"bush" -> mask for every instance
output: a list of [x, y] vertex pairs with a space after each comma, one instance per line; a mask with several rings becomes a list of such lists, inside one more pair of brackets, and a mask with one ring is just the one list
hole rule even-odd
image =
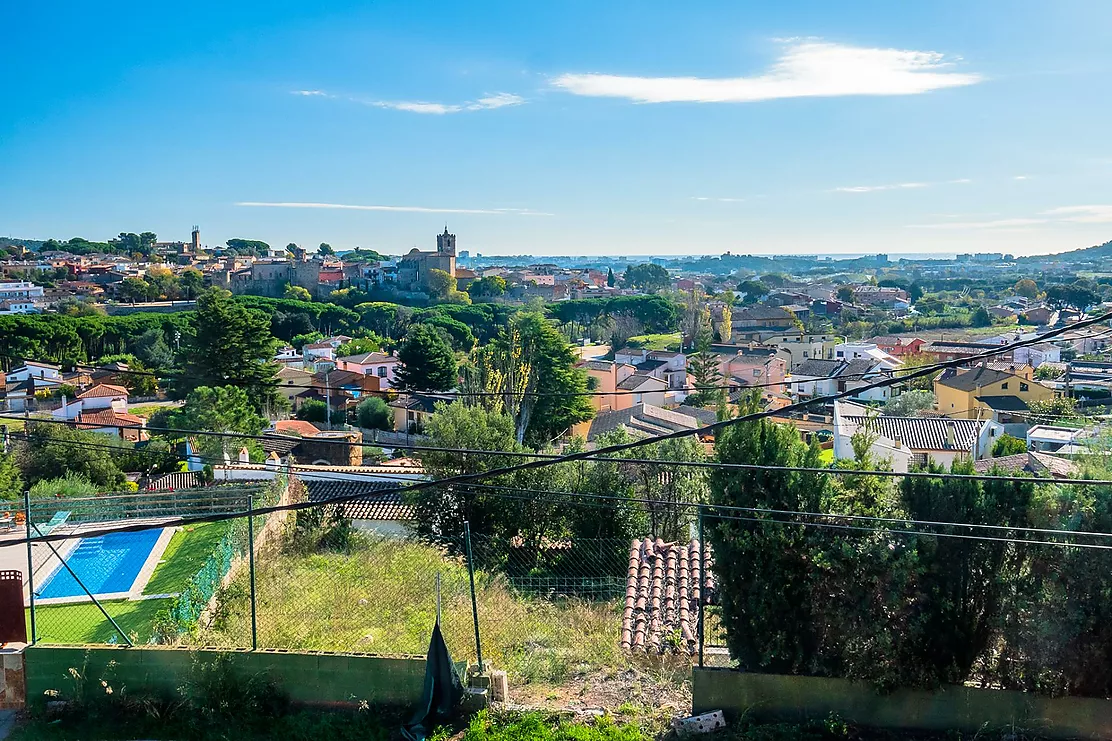
[[30, 488], [30, 495], [31, 499], [89, 497], [95, 496], [99, 493], [97, 487], [87, 479], [78, 474], [68, 472], [63, 477], [39, 481]]
[[356, 409], [357, 422], [361, 427], [374, 429], [389, 430], [393, 428], [393, 413], [391, 409], [383, 399], [378, 397], [370, 397], [360, 402]]
[[[327, 406], [325, 402], [313, 399], [304, 402], [295, 414], [296, 418], [316, 424], [325, 424], [329, 419]], [[331, 423], [338, 424], [346, 422], [346, 412], [342, 409], [333, 409], [331, 413]]]

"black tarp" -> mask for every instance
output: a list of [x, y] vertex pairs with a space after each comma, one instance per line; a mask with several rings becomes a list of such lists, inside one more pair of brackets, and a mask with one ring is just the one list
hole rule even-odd
[[441, 723], [450, 719], [463, 696], [463, 685], [456, 671], [441, 631], [438, 620], [433, 630], [427, 655], [423, 694], [413, 718], [403, 729], [404, 737], [416, 741], [423, 741]]

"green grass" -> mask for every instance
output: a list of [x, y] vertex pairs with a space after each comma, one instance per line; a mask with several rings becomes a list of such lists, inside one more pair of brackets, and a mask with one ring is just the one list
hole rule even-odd
[[203, 566], [223, 536], [229, 526], [227, 522], [217, 522], [183, 527], [174, 534], [151, 578], [143, 591], [144, 594], [169, 594], [181, 592], [190, 580]]
[[[37, 640], [43, 643], [71, 644], [92, 643], [126, 643], [100, 611], [92, 602], [78, 604], [50, 606], [36, 606], [36, 618]], [[136, 643], [146, 643], [150, 638], [154, 615], [171, 604], [169, 599], [132, 601], [122, 600], [100, 602], [125, 633]]]
[[154, 404], [139, 404], [141, 405], [130, 406], [128, 410], [129, 413], [144, 417], [148, 417], [161, 410], [169, 408], [176, 408], [173, 406]]
[[[475, 655], [467, 569], [461, 561], [444, 556], [435, 548], [403, 540], [371, 540], [351, 553], [279, 554], [256, 560], [256, 582], [259, 647], [272, 648], [368, 652], [390, 654], [424, 654], [435, 619], [435, 578], [439, 572], [442, 582], [442, 630], [455, 659], [462, 660]], [[560, 682], [574, 671], [629, 666], [629, 657], [620, 651], [621, 603], [616, 600], [593, 602], [577, 599], [533, 598], [514, 593], [501, 577], [479, 573], [477, 580], [480, 626], [484, 657], [509, 673], [514, 682]], [[215, 624], [189, 640], [200, 645], [250, 646], [250, 607], [246, 573], [241, 573], [221, 595]]]
[[[678, 351], [681, 340], [681, 333], [654, 334], [649, 334], [631, 337], [628, 343], [629, 346], [642, 348], [650, 350]], [[616, 351], [622, 348], [615, 348]]]

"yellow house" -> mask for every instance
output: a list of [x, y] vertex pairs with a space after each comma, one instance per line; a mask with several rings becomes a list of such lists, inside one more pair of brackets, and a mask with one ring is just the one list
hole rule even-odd
[[1008, 370], [982, 365], [973, 368], [948, 370], [934, 381], [934, 389], [937, 400], [937, 410], [948, 417], [956, 419], [989, 419], [1005, 410], [1017, 413], [1024, 411], [1030, 402], [1050, 399], [1057, 395], [1055, 391], [1035, 381], [1032, 366], [1008, 366]]

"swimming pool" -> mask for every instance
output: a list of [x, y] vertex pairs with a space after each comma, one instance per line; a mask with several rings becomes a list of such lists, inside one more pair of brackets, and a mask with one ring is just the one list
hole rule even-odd
[[[68, 565], [94, 595], [129, 592], [162, 532], [161, 528], [136, 532], [120, 532], [82, 539], [66, 559]], [[60, 565], [37, 592], [37, 596], [43, 599], [82, 596], [87, 594], [67, 569]]]

